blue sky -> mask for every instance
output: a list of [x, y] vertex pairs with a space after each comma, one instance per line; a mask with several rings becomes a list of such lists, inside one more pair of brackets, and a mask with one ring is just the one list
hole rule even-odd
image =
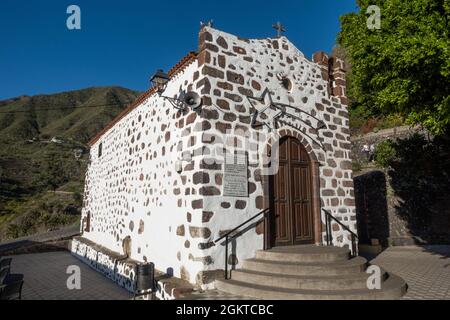
[[[168, 69], [188, 52], [196, 49], [200, 21], [214, 20], [214, 27], [247, 38], [262, 38], [276, 35], [271, 24], [280, 20], [288, 30], [286, 36], [309, 58], [317, 50], [332, 51], [339, 28], [339, 16], [357, 9], [355, 0], [326, 0], [316, 1], [306, 0], [248, 1], [242, 0], [210, 1], [150, 0], [145, 1], [129, 0], [125, 1], [105, 0], [90, 1], [80, 0], [33, 0], [25, 1], [1, 0], [0, 5], [0, 100], [21, 95], [45, 94], [96, 86], [116, 85], [138, 90], [146, 90], [149, 85], [149, 76], [158, 68]], [[67, 15], [66, 10], [71, 3], [81, 7], [81, 30], [69, 31], [66, 26]]]

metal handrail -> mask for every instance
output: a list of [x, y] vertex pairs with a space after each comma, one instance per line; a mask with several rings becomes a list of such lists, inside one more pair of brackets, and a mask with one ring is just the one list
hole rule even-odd
[[330, 212], [322, 208], [322, 211], [325, 213], [326, 217], [325, 223], [326, 233], [326, 237], [327, 245], [333, 245], [332, 231], [331, 226], [331, 219], [335, 221], [337, 223], [345, 230], [350, 233], [351, 237], [352, 245], [352, 253], [353, 257], [358, 255], [358, 251], [356, 243], [356, 239], [358, 239], [358, 237], [356, 233], [349, 229], [349, 227], [345, 225], [340, 221], [333, 216]]
[[268, 211], [268, 208], [266, 208], [253, 216], [233, 229], [229, 231], [214, 241], [214, 243], [216, 243], [218, 242], [229, 235], [237, 230], [249, 222], [253, 220], [257, 217], [261, 215], [265, 212]]
[[223, 235], [214, 241], [213, 240], [214, 245], [218, 243], [220, 241], [224, 239], [225, 239], [225, 274], [224, 272], [225, 279], [228, 279], [228, 244], [230, 235], [242, 227], [255, 219], [260, 216], [264, 214], [264, 224], [267, 218], [266, 214], [269, 210], [270, 209], [266, 208], [253, 216], [247, 220], [231, 230], [227, 232]]

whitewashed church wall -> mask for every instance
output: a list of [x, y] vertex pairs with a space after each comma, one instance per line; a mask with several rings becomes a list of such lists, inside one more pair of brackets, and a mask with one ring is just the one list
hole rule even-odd
[[[319, 161], [320, 191], [322, 206], [355, 231], [356, 227], [347, 110], [343, 99], [330, 95], [329, 80], [323, 74], [323, 66], [309, 60], [284, 37], [277, 39], [243, 39], [205, 26], [200, 33], [200, 47], [197, 59], [172, 79], [164, 95], [175, 97], [181, 90], [195, 91], [202, 96], [204, 104], [199, 114], [192, 111], [182, 114], [174, 109], [169, 102], [153, 95], [119, 121], [98, 141], [91, 147], [91, 160], [86, 177], [85, 197], [82, 220], [90, 214], [90, 232], [83, 232], [83, 237], [120, 254], [124, 254], [123, 241], [129, 236], [131, 240], [131, 260], [154, 262], [157, 269], [205, 287], [209, 287], [224, 267], [224, 247], [213, 243], [218, 237], [264, 209], [269, 195], [264, 187], [260, 163], [262, 159], [248, 158], [248, 197], [228, 197], [223, 194], [223, 163], [209, 160], [220, 158], [210, 153], [213, 147], [224, 147], [220, 142], [234, 136], [237, 130], [244, 131], [253, 138], [260, 135], [259, 143], [250, 144], [260, 155], [268, 145], [271, 134], [296, 136], [301, 140], [312, 159]], [[287, 113], [302, 118], [304, 122], [284, 115], [270, 134], [266, 125], [254, 129], [251, 125], [254, 108], [247, 97], [261, 97], [267, 88], [274, 102], [297, 107], [324, 122], [328, 128], [316, 131], [317, 121], [292, 108], [286, 108]], [[249, 229], [229, 245], [228, 261], [231, 267], [239, 268], [243, 260], [254, 256], [256, 250], [264, 248], [262, 224]], [[336, 245], [349, 245], [348, 234], [334, 223], [333, 234]], [[176, 160], [181, 160], [183, 170], [180, 174], [174, 170]], [[284, 88], [279, 78], [290, 79], [290, 88]], [[332, 83], [331, 93], [336, 93], [340, 82]], [[102, 156], [98, 159], [98, 147], [102, 143]]]
[[[192, 202], [195, 191], [191, 186], [193, 171], [186, 171], [179, 175], [175, 170], [175, 163], [180, 156], [182, 150], [187, 151], [196, 147], [189, 138], [198, 121], [196, 114], [191, 111], [183, 116], [168, 102], [153, 94], [116, 124], [98, 141], [91, 148], [91, 159], [86, 178], [85, 200], [82, 219], [90, 213], [90, 231], [82, 233], [85, 238], [120, 254], [124, 253], [123, 242], [126, 237], [131, 237], [131, 259], [143, 262], [154, 262], [157, 269], [175, 276], [189, 279], [190, 274], [194, 275], [203, 268], [202, 261], [193, 261], [192, 256], [198, 250], [178, 235], [189, 233], [189, 229], [180, 228], [186, 221], [188, 213], [185, 207]], [[189, 91], [188, 87], [194, 83], [193, 79], [198, 63], [194, 61], [171, 80], [164, 94], [171, 97], [179, 95], [180, 90]], [[102, 143], [102, 156], [98, 158], [98, 148]], [[197, 216], [192, 212], [192, 217]]]

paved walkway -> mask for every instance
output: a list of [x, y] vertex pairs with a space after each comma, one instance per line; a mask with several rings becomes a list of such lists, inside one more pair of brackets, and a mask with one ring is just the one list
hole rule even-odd
[[414, 246], [409, 247], [391, 247], [386, 250], [371, 262], [403, 278], [408, 283], [408, 293], [402, 298], [409, 300], [421, 300], [425, 299], [432, 300], [450, 300], [450, 246], [426, 246], [422, 247]]
[[[133, 298], [128, 292], [72, 256], [67, 252], [52, 252], [46, 253], [19, 255], [14, 255], [10, 272], [24, 274], [23, 299], [38, 299], [49, 300], [62, 299], [67, 300], [71, 299], [90, 300], [120, 300]], [[387, 249], [375, 259], [370, 262], [379, 266], [404, 278], [409, 287], [408, 292], [402, 299], [450, 299], [450, 246], [428, 246], [424, 247], [392, 247]], [[186, 298], [203, 300], [216, 299], [225, 300], [246, 299], [246, 297], [238, 297], [213, 290], [211, 291], [194, 293]], [[81, 275], [81, 290], [69, 290], [66, 285], [67, 280], [70, 275], [66, 273], [67, 267], [71, 265], [76, 265], [80, 267]]]
[[[116, 284], [77, 259], [71, 256], [69, 252], [57, 252], [17, 255], [12, 256], [11, 274], [19, 273], [24, 274], [24, 285], [21, 297], [25, 300], [116, 300], [132, 299], [130, 293]], [[80, 267], [81, 281], [81, 290], [68, 290], [66, 283], [70, 275], [66, 273], [67, 267], [71, 265], [76, 265]]]

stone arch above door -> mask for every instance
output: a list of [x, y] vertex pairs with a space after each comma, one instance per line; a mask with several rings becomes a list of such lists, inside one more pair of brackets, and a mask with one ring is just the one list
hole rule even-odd
[[[297, 130], [288, 128], [281, 128], [277, 130], [278, 140], [280, 140], [285, 137], [290, 136], [295, 138], [299, 140], [300, 142], [304, 147], [308, 154], [310, 158], [311, 162], [319, 162], [318, 158], [313, 148], [309, 142], [302, 134], [302, 133]], [[275, 142], [270, 139], [266, 143], [265, 147], [264, 148], [264, 156], [269, 156], [272, 149], [272, 147]]]

